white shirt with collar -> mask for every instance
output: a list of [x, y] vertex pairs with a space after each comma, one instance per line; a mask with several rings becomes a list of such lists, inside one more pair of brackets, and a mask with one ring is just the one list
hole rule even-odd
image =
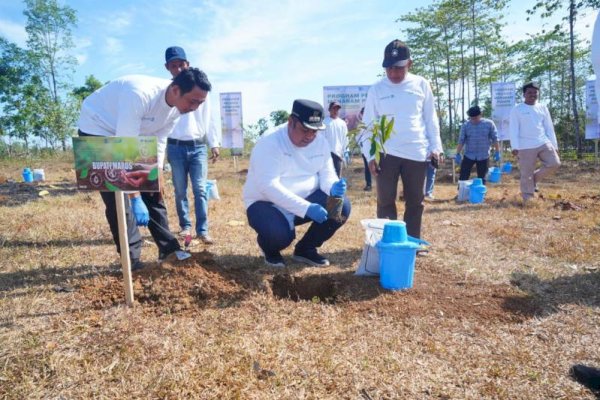
[[348, 130], [346, 122], [340, 118], [336, 118], [326, 117], [323, 121], [327, 128], [319, 134], [324, 136], [327, 140], [330, 146], [330, 151], [343, 159], [344, 152], [348, 146], [348, 138], [347, 136]]
[[221, 139], [214, 116], [212, 114], [210, 95], [209, 94], [199, 108], [193, 112], [183, 114], [173, 130], [169, 137], [175, 139], [188, 141], [191, 140], [201, 140], [208, 144], [209, 148], [221, 147]]
[[[394, 118], [394, 125], [392, 134], [385, 144], [386, 153], [399, 157], [416, 161], [426, 161], [427, 155], [435, 150], [440, 153], [443, 151], [437, 114], [435, 108], [434, 97], [429, 82], [423, 77], [408, 72], [402, 82], [395, 84], [385, 77], [370, 87], [364, 109], [363, 122], [369, 129], [376, 120], [385, 114], [388, 119]], [[370, 140], [365, 140], [372, 136], [371, 131], [365, 131], [362, 142], [362, 152], [369, 161], [375, 157], [370, 154]]]
[[164, 79], [141, 75], [130, 75], [115, 79], [86, 97], [82, 104], [77, 127], [83, 132], [99, 136], [156, 136], [158, 144], [158, 165], [162, 168], [164, 162], [167, 137], [171, 132], [180, 115], [178, 108], [169, 106], [166, 101], [166, 93], [171, 81]]
[[295, 216], [304, 217], [310, 204], [305, 198], [320, 188], [324, 193], [329, 194], [332, 186], [338, 179], [332, 164], [329, 146], [325, 138], [318, 133], [313, 142], [305, 147], [297, 147], [291, 141], [288, 135], [288, 123], [275, 127], [275, 131], [260, 138], [252, 150], [249, 169], [246, 182], [243, 188], [243, 199], [246, 209], [257, 201], [266, 201], [271, 202], [281, 210]]
[[533, 106], [521, 103], [513, 107], [510, 114], [509, 128], [511, 147], [516, 150], [537, 148], [549, 142], [557, 151], [558, 147], [553, 124], [550, 114], [546, 106], [536, 102]]

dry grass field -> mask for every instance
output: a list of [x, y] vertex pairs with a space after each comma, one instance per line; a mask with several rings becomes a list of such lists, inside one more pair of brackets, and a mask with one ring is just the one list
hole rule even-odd
[[[216, 245], [192, 244], [193, 258], [176, 265], [156, 263], [157, 251], [148, 232], [142, 258], [150, 267], [134, 274], [135, 308], [125, 308], [120, 268], [98, 193], [76, 191], [71, 161], [34, 161], [28, 166], [45, 169], [46, 183], [0, 183], [0, 398], [5, 399], [188, 399], [593, 399], [595, 395], [572, 380], [567, 373], [574, 362], [600, 366], [600, 168], [592, 163], [565, 163], [558, 175], [541, 185], [541, 197], [524, 209], [519, 202], [517, 170], [489, 189], [484, 205], [455, 203], [456, 188], [445, 169], [437, 181], [434, 201], [425, 204], [423, 238], [433, 243], [429, 256], [417, 258], [414, 289], [395, 293], [381, 289], [377, 278], [354, 276], [365, 238], [359, 220], [375, 217], [375, 194], [362, 192], [362, 161], [355, 159], [347, 170], [353, 207], [349, 222], [321, 249], [332, 261], [328, 268], [309, 268], [291, 261], [291, 248], [283, 252], [289, 267], [283, 270], [264, 267], [252, 228], [248, 227], [240, 194], [248, 159], [240, 159], [236, 170], [230, 157], [210, 166], [209, 178], [217, 179], [221, 200], [210, 202], [210, 229]], [[15, 161], [0, 162], [0, 175], [17, 179], [23, 166]], [[171, 183], [166, 186], [172, 231], [178, 230]], [[38, 197], [40, 190], [47, 190], [50, 195]]]

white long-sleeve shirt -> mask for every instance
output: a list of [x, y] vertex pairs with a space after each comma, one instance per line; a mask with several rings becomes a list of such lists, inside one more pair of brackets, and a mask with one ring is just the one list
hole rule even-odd
[[347, 125], [345, 121], [339, 117], [334, 119], [330, 117], [326, 117], [323, 121], [327, 128], [319, 134], [324, 136], [327, 140], [330, 146], [330, 151], [343, 159], [344, 152], [348, 146], [348, 139], [347, 135], [348, 131]]
[[511, 109], [509, 128], [511, 147], [516, 150], [537, 148], [547, 143], [551, 143], [554, 148], [558, 151], [557, 141], [552, 120], [548, 109], [543, 105], [539, 103], [532, 105], [528, 105], [524, 103], [520, 103]]
[[94, 92], [83, 101], [78, 122], [78, 126], [81, 131], [90, 134], [100, 136], [156, 136], [158, 144], [158, 163], [161, 168], [164, 162], [167, 137], [171, 132], [180, 115], [178, 108], [169, 106], [166, 101], [166, 92], [171, 81], [164, 79], [140, 75], [129, 75], [114, 80]]
[[[392, 134], [384, 146], [387, 154], [416, 161], [425, 161], [428, 154], [434, 151], [441, 153], [443, 151], [438, 120], [434, 102], [434, 97], [429, 82], [422, 77], [408, 72], [402, 82], [395, 84], [385, 77], [370, 87], [364, 109], [363, 122], [369, 129], [374, 121], [384, 115], [390, 118], [394, 117], [394, 125]], [[370, 140], [365, 140], [372, 136], [371, 132], [366, 131], [362, 138], [362, 151], [368, 161], [374, 158], [370, 153]]]
[[210, 148], [221, 147], [221, 136], [213, 115], [211, 106], [210, 93], [206, 98], [205, 102], [196, 110], [182, 115], [169, 137], [180, 140], [201, 140], [206, 142]]
[[320, 188], [324, 193], [329, 194], [332, 186], [338, 179], [332, 163], [329, 146], [325, 138], [318, 133], [314, 141], [305, 147], [297, 147], [291, 141], [288, 135], [288, 123], [277, 126], [275, 131], [259, 139], [252, 151], [247, 179], [243, 189], [243, 200], [246, 208], [258, 201], [267, 201], [295, 216], [304, 217], [310, 204], [305, 198]]

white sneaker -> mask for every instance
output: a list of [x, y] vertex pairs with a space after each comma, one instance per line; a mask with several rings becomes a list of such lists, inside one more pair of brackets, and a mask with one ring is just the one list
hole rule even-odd
[[187, 259], [191, 257], [191, 253], [181, 250], [176, 250], [175, 253], [176, 256], [179, 261], [182, 261]]
[[189, 235], [191, 235], [191, 230], [190, 228], [186, 228], [184, 229], [183, 229], [177, 234], [181, 237], [185, 237]]

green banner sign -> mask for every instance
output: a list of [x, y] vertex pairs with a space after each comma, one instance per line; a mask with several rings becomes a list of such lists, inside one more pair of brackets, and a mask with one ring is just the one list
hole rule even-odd
[[157, 138], [152, 136], [143, 137], [87, 137], [73, 137], [73, 146], [77, 184], [78, 188], [84, 190], [111, 191], [132, 191], [155, 192], [159, 191], [159, 174], [157, 154]]

